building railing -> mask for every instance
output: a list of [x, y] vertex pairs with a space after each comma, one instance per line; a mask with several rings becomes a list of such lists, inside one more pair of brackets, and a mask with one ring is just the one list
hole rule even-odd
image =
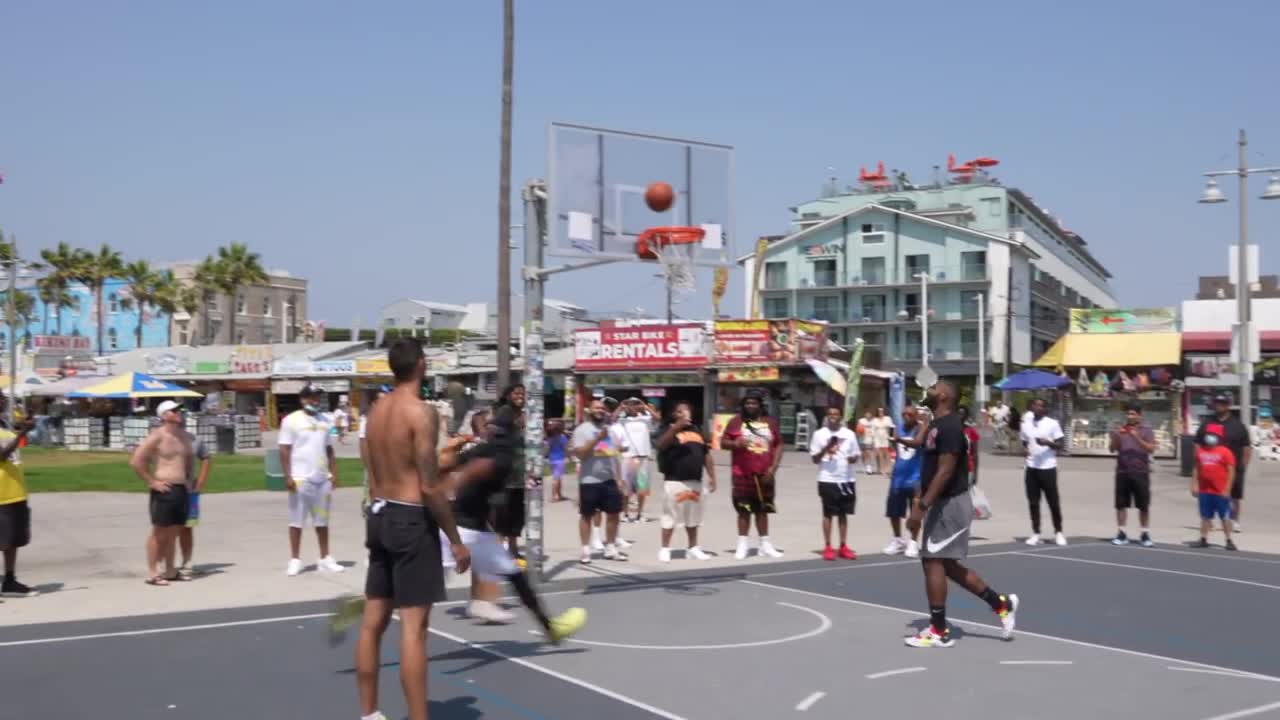
[[990, 267], [985, 264], [964, 264], [938, 267], [906, 266], [886, 270], [849, 267], [847, 279], [842, 282], [838, 272], [803, 268], [794, 289], [789, 285], [785, 278], [766, 278], [762, 290], [771, 291], [797, 289], [801, 290], [822, 289], [854, 289], [867, 287], [912, 285], [920, 282], [918, 275], [926, 271], [930, 277], [930, 284], [969, 283], [979, 283], [990, 281]]

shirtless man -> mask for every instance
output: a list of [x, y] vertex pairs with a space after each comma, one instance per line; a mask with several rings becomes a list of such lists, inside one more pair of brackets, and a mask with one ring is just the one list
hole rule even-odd
[[[175, 562], [175, 544], [180, 530], [187, 522], [189, 510], [189, 495], [187, 482], [192, 473], [194, 450], [192, 436], [184, 430], [181, 408], [175, 401], [167, 400], [159, 405], [156, 412], [162, 422], [136, 449], [131, 459], [130, 466], [150, 489], [150, 514], [152, 529], [146, 543], [148, 570], [147, 583], [154, 586], [166, 586], [178, 577]], [[158, 563], [162, 557], [165, 564], [165, 575], [158, 573]]]
[[437, 443], [440, 422], [434, 407], [424, 404], [419, 393], [426, 366], [421, 345], [413, 338], [399, 338], [388, 348], [389, 364], [395, 379], [395, 388], [373, 407], [366, 427], [371, 501], [366, 527], [369, 554], [365, 604], [356, 651], [357, 685], [363, 720], [386, 720], [376, 707], [381, 640], [395, 609], [399, 611], [401, 632], [400, 677], [410, 720], [427, 720], [427, 671], [426, 635], [432, 604], [445, 598], [444, 577], [439, 532], [445, 532], [458, 572], [466, 572], [471, 556], [460, 538], [450, 507], [447, 489], [438, 474]]

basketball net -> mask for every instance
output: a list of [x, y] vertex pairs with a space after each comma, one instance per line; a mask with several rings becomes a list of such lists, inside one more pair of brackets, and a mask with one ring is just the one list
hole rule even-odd
[[669, 243], [654, 245], [653, 251], [663, 268], [668, 286], [674, 291], [684, 294], [692, 293], [696, 288], [696, 278], [694, 261], [697, 250], [701, 247], [701, 243]]

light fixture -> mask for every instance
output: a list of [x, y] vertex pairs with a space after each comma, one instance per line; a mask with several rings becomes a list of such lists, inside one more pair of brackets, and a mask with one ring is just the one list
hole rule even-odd
[[1201, 198], [1198, 202], [1207, 204], [1225, 202], [1226, 198], [1215, 180], [1211, 178], [1207, 183]]
[[1260, 197], [1265, 200], [1280, 199], [1280, 176], [1272, 175], [1269, 179], [1268, 183], [1263, 193]]

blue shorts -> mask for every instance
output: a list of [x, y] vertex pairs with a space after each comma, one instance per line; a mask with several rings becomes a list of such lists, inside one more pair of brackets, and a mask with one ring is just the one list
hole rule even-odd
[[1220, 519], [1224, 520], [1230, 517], [1231, 505], [1230, 498], [1226, 496], [1201, 493], [1199, 496], [1199, 505], [1200, 515], [1203, 520], [1212, 520], [1215, 515]]
[[913, 498], [918, 491], [918, 487], [912, 487], [890, 488], [887, 499], [885, 516], [889, 518], [905, 518], [909, 513]]

